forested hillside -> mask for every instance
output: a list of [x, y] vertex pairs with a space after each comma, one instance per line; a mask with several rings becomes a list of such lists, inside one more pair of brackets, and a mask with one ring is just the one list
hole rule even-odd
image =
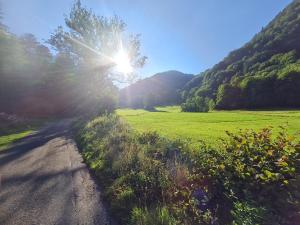
[[193, 75], [189, 74], [185, 74], [177, 71], [167, 71], [165, 72], [156, 74], [151, 77], [141, 80], [125, 88], [120, 91], [120, 106], [125, 107], [150, 108], [156, 105], [169, 105], [181, 103], [181, 99], [179, 91], [185, 84], [193, 78]]
[[260, 108], [296, 108], [300, 107], [300, 24], [300, 1], [294, 1], [248, 43], [239, 49], [232, 52], [223, 60], [210, 69], [197, 76], [184, 87], [182, 92], [185, 102], [182, 106], [183, 111], [205, 111], [209, 106], [219, 109]]

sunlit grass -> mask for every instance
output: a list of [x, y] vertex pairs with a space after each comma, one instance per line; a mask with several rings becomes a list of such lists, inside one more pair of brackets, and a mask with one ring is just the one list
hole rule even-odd
[[217, 111], [206, 113], [196, 113], [180, 112], [180, 107], [176, 106], [172, 106], [170, 107], [157, 107], [155, 111], [152, 112], [140, 109], [136, 110], [132, 109], [121, 109], [117, 110], [117, 114], [119, 115], [132, 125], [132, 127], [140, 131], [156, 131], [165, 136], [171, 138], [179, 138], [190, 139], [191, 143], [196, 143], [199, 141], [205, 141], [210, 144], [216, 144], [216, 140], [227, 137], [225, 131], [237, 131], [240, 129], [251, 129], [258, 130], [264, 127], [274, 127], [274, 132], [279, 132], [279, 126], [286, 126], [289, 133], [299, 135], [300, 127], [300, 111], [235, 111]]
[[23, 130], [25, 131], [16, 132], [18, 133], [13, 133], [8, 135], [0, 136], [0, 151], [6, 149], [12, 145], [15, 142], [33, 133], [35, 131], [33, 130]]

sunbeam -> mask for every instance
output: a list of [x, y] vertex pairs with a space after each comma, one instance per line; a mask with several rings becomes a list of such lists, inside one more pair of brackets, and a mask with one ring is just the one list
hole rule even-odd
[[[130, 59], [126, 51], [125, 51], [121, 42], [119, 49], [113, 58], [101, 52], [96, 50], [84, 43], [70, 36], [65, 36], [68, 38], [77, 44], [78, 44], [106, 60], [107, 62], [105, 63], [109, 64], [113, 64], [115, 66], [115, 70], [119, 73], [121, 73], [125, 75], [129, 74], [133, 72], [133, 68], [130, 62]], [[104, 66], [106, 65], [101, 65]]]
[[125, 49], [121, 48], [120, 49], [117, 53], [114, 58], [114, 62], [116, 63], [116, 71], [121, 73], [128, 74], [132, 72], [133, 72], [133, 68], [130, 63], [130, 60], [128, 54], [123, 50]]

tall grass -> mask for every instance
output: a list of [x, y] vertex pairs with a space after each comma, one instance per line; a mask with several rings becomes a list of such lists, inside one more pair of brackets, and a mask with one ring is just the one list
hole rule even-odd
[[111, 211], [122, 224], [139, 225], [163, 225], [184, 224], [189, 225], [210, 224], [290, 224], [298, 219], [297, 214], [299, 210], [299, 166], [300, 143], [285, 133], [284, 129], [273, 139], [270, 129], [264, 129], [258, 132], [250, 131], [242, 131], [238, 133], [228, 133], [228, 138], [219, 149], [214, 149], [203, 144], [197, 149], [192, 148], [189, 143], [178, 140], [169, 140], [154, 132], [139, 133], [134, 130], [115, 115], [100, 116], [85, 123], [77, 124], [77, 139], [82, 149], [83, 156], [88, 165], [93, 169], [100, 180], [105, 191], [105, 196], [110, 204]]

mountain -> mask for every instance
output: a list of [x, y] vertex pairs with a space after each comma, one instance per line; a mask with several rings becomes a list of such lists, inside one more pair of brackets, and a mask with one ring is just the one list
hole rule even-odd
[[185, 102], [182, 106], [183, 111], [201, 111], [201, 104], [208, 104], [218, 109], [261, 108], [293, 108], [300, 107], [300, 5], [300, 1], [298, 0], [293, 2], [281, 12], [249, 42], [239, 49], [231, 52], [227, 57], [210, 69], [198, 75], [184, 86], [182, 92]]
[[151, 108], [156, 105], [168, 105], [177, 104], [181, 103], [181, 97], [179, 91], [187, 82], [191, 80], [194, 76], [190, 74], [185, 74], [178, 71], [165, 71], [167, 72], [158, 73], [148, 78], [140, 80], [133, 84], [127, 87], [120, 90], [120, 95], [119, 100], [121, 108], [122, 107], [147, 108]]

